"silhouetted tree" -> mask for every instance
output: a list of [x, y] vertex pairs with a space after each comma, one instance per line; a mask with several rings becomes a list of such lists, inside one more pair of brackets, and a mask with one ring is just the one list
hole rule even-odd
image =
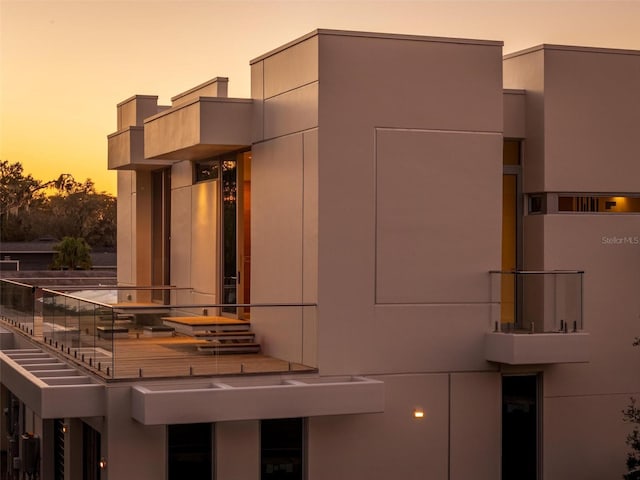
[[[624, 420], [634, 425], [633, 430], [627, 435], [626, 444], [630, 447], [631, 451], [627, 453], [626, 464], [628, 473], [624, 475], [624, 480], [640, 480], [640, 407], [636, 406], [636, 398], [631, 398], [630, 403], [623, 412]], [[637, 337], [632, 344], [635, 346], [640, 346], [640, 337]]]
[[35, 179], [30, 175], [25, 175], [21, 164], [2, 161], [0, 167], [0, 241], [20, 241], [31, 240], [45, 236], [52, 236], [56, 238], [71, 237], [84, 238], [92, 246], [114, 246], [116, 241], [116, 198], [104, 192], [96, 192], [94, 183], [89, 179], [78, 183], [71, 174], [61, 174], [56, 179], [45, 182]]

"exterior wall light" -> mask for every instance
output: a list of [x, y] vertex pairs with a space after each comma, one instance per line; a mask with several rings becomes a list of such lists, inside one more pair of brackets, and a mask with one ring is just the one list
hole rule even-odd
[[103, 457], [102, 456], [99, 462], [99, 468], [102, 470], [106, 469], [107, 465], [107, 462], [105, 458]]
[[413, 417], [417, 419], [421, 419], [424, 418], [424, 411], [422, 408], [418, 407], [414, 409], [413, 413]]
[[62, 424], [62, 431], [63, 433], [67, 433], [69, 429], [69, 426], [66, 424]]

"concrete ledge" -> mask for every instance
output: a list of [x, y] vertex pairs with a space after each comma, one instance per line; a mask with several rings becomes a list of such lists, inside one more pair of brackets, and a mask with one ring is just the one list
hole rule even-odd
[[104, 387], [99, 384], [93, 383], [89, 377], [79, 374], [69, 375], [70, 367], [56, 377], [42, 371], [38, 372], [29, 371], [27, 366], [38, 360], [54, 359], [40, 349], [11, 349], [0, 351], [0, 381], [15, 394], [30, 408], [39, 416], [44, 419], [101, 416], [105, 415]]
[[177, 424], [243, 420], [349, 414], [378, 413], [384, 411], [385, 399], [383, 382], [362, 377], [320, 377], [285, 380], [278, 378], [262, 379], [257, 386], [250, 378], [244, 383], [220, 382], [166, 386], [132, 386], [131, 397], [132, 418], [145, 425]]
[[513, 365], [568, 363], [581, 363], [590, 361], [589, 345], [591, 335], [585, 332], [571, 333], [543, 333], [537, 334], [492, 332], [485, 335], [485, 360]]

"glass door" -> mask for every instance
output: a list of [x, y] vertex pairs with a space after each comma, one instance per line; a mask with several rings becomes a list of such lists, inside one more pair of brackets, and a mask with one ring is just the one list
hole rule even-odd
[[[251, 151], [221, 157], [221, 164], [221, 245], [221, 270], [222, 304], [241, 304], [250, 302], [250, 252], [251, 248], [250, 231], [250, 195]], [[223, 313], [243, 318], [248, 316], [248, 310], [230, 306], [222, 308]]]

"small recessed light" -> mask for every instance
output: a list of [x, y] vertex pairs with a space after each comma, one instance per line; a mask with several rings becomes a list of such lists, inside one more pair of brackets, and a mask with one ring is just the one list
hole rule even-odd
[[416, 408], [415, 410], [414, 408], [413, 414], [414, 418], [415, 418], [419, 419], [424, 418], [424, 412], [422, 408]]

